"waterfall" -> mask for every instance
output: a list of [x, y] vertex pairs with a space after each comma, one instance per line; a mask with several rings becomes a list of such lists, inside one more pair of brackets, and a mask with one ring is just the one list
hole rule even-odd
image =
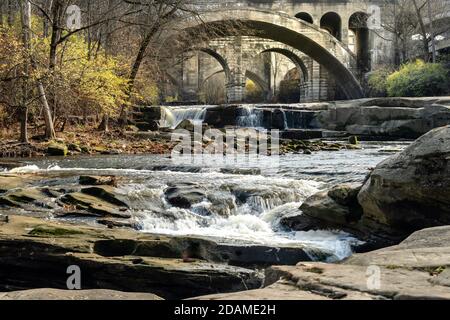
[[264, 115], [263, 110], [261, 110], [253, 106], [242, 106], [239, 110], [239, 112], [237, 118], [237, 124], [239, 127], [256, 128], [263, 128], [264, 126]]
[[196, 123], [202, 123], [205, 119], [206, 114], [208, 106], [179, 106], [175, 107], [164, 107], [162, 108], [164, 112], [163, 119], [163, 127], [169, 127], [173, 129], [177, 127], [182, 121], [186, 120], [190, 120]]

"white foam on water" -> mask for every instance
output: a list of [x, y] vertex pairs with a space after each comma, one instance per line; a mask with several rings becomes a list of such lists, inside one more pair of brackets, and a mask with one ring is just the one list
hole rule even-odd
[[207, 109], [211, 106], [188, 106], [170, 107], [166, 106], [168, 107], [163, 107], [164, 115], [163, 126], [169, 127], [173, 129], [177, 127], [182, 121], [186, 120], [190, 120], [196, 123], [201, 123], [205, 120]]
[[[29, 165], [9, 170], [10, 174], [57, 172], [77, 174], [109, 174], [137, 176], [142, 179], [119, 187], [117, 192], [131, 201], [131, 208], [135, 219], [141, 223], [143, 232], [160, 234], [210, 237], [236, 243], [260, 244], [271, 246], [304, 246], [313, 252], [317, 250], [332, 253], [335, 260], [343, 259], [352, 254], [351, 247], [356, 240], [343, 232], [323, 231], [297, 232], [285, 232], [280, 225], [280, 219], [291, 214], [301, 214], [299, 208], [305, 199], [320, 190], [322, 183], [310, 180], [299, 180], [282, 177], [267, 177], [260, 175], [244, 175], [222, 173], [216, 171], [195, 173], [185, 172], [159, 171], [128, 169], [108, 169], [62, 168], [54, 164], [44, 169], [34, 165]], [[221, 208], [215, 206], [214, 201], [210, 199], [194, 205], [191, 209], [182, 209], [170, 206], [165, 199], [164, 191], [169, 182], [193, 182], [205, 187], [208, 193], [213, 191], [223, 193], [225, 199], [219, 203]], [[244, 193], [244, 203], [237, 199]]]
[[41, 171], [39, 170], [41, 169], [37, 166], [35, 165], [29, 165], [21, 167], [10, 169], [12, 170], [7, 170], [8, 173], [33, 173]]

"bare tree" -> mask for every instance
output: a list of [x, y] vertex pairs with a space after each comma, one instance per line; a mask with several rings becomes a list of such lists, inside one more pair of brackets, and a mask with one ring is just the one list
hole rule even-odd
[[4, 25], [3, 14], [4, 16], [4, 3], [2, 0], [0, 3], [0, 27], [3, 27]]

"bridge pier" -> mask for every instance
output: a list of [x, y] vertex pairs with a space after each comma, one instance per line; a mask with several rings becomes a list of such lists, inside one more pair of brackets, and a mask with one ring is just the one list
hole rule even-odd
[[245, 97], [245, 82], [243, 83], [230, 83], [226, 85], [226, 89], [227, 103], [239, 103], [244, 101]]

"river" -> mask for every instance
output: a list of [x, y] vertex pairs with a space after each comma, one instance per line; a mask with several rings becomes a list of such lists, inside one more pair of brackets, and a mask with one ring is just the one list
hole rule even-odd
[[[333, 261], [343, 259], [352, 253], [352, 246], [359, 241], [340, 231], [320, 231], [298, 232], [283, 229], [278, 222], [283, 216], [301, 214], [299, 207], [306, 198], [320, 190], [343, 182], [362, 182], [368, 173], [370, 168], [375, 166], [393, 153], [406, 147], [408, 142], [372, 142], [363, 144], [362, 150], [349, 150], [334, 152], [318, 152], [311, 155], [295, 154], [280, 156], [278, 166], [267, 170], [266, 164], [274, 161], [271, 157], [239, 167], [226, 165], [218, 158], [211, 158], [199, 163], [194, 162], [186, 164], [175, 163], [167, 156], [146, 155], [132, 156], [107, 156], [36, 160], [26, 162], [23, 167], [13, 169], [8, 173], [39, 173], [43, 178], [33, 183], [34, 188], [47, 186], [68, 188], [77, 185], [79, 175], [113, 175], [121, 178], [117, 191], [129, 204], [133, 218], [140, 226], [141, 232], [157, 234], [188, 235], [214, 238], [224, 242], [278, 246], [282, 245], [293, 246], [299, 245], [331, 252]], [[189, 184], [203, 188], [208, 193], [204, 200], [188, 209], [177, 208], [169, 204], [164, 193], [168, 185]]]

